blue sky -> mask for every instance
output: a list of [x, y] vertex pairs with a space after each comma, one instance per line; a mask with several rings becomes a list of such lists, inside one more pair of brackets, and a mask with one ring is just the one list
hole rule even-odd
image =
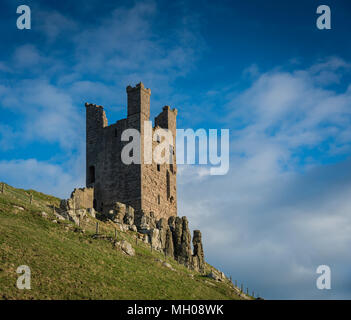
[[[17, 187], [32, 188], [67, 198], [74, 187], [84, 185], [85, 177], [85, 101], [105, 106], [110, 124], [126, 115], [126, 86], [141, 81], [152, 90], [151, 112], [154, 117], [164, 104], [178, 108], [178, 128], [230, 128], [230, 172], [224, 176], [210, 176], [206, 167], [186, 166], [179, 167], [178, 188], [179, 214], [188, 216], [192, 227], [202, 229], [207, 260], [266, 298], [350, 298], [351, 192], [350, 152], [351, 148], [351, 44], [349, 40], [351, 2], [338, 0], [324, 2], [314, 1], [142, 1], [2, 1], [0, 13], [0, 112], [0, 179]], [[332, 272], [332, 290], [316, 290], [316, 268], [322, 264], [330, 265]], [[16, 7], [21, 4], [30, 5], [32, 12], [32, 30], [16, 29]], [[321, 4], [330, 5], [332, 17], [332, 30], [316, 29], [316, 8]]]

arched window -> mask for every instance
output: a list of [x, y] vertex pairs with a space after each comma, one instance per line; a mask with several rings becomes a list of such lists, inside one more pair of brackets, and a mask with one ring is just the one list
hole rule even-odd
[[95, 181], [95, 166], [90, 166], [89, 169], [89, 183], [94, 183]]

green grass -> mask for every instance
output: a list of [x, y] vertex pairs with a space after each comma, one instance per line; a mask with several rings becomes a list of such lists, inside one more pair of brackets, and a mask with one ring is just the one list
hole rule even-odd
[[[176, 271], [171, 270], [163, 266], [157, 259], [165, 260], [161, 254], [155, 251], [151, 252], [150, 248], [140, 241], [136, 244], [135, 233], [131, 232], [123, 233], [118, 231], [118, 239], [125, 239], [130, 242], [136, 251], [136, 255], [132, 257], [126, 255], [114, 247], [111, 242], [101, 239], [91, 239], [95, 229], [96, 219], [90, 218], [82, 222], [81, 228], [86, 232], [74, 232], [78, 229], [70, 222], [53, 223], [54, 216], [52, 206], [59, 206], [59, 199], [31, 190], [16, 189], [6, 185], [4, 194], [0, 194], [0, 299], [239, 299], [228, 282], [216, 282], [189, 270], [172, 259], [166, 259]], [[28, 265], [31, 270], [31, 290], [19, 290], [16, 286], [18, 275], [15, 270], [21, 265]], [[112, 236], [114, 232], [114, 227], [112, 223], [99, 222], [101, 232]], [[48, 219], [43, 218], [39, 213], [43, 211], [49, 214]], [[29, 204], [29, 193], [35, 197], [33, 203]], [[13, 206], [19, 206], [25, 209], [21, 210]]]

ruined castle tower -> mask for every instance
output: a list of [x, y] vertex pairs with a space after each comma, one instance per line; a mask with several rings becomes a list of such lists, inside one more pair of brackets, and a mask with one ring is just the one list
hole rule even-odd
[[[173, 136], [172, 159], [171, 163], [157, 164], [154, 160], [149, 164], [145, 164], [143, 160], [144, 152], [144, 121], [150, 121], [150, 102], [151, 90], [140, 83], [133, 87], [127, 86], [127, 118], [119, 120], [113, 124], [109, 125], [103, 107], [86, 103], [86, 187], [94, 187], [94, 208], [100, 212], [107, 213], [114, 208], [115, 202], [121, 202], [133, 207], [136, 212], [154, 213], [155, 218], [166, 218], [177, 215], [176, 175], [177, 169], [176, 165], [175, 146], [177, 110], [165, 106], [160, 114], [155, 118], [153, 132], [158, 128], [169, 129]], [[121, 159], [122, 148], [129, 143], [122, 141], [121, 136], [123, 131], [130, 128], [137, 129], [140, 133], [140, 164], [124, 164]], [[160, 141], [151, 141], [153, 150]]]

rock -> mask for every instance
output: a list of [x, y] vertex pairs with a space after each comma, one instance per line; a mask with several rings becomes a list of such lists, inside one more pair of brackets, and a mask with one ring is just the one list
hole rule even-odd
[[202, 239], [201, 232], [198, 230], [194, 230], [193, 237], [193, 244], [194, 252], [192, 258], [192, 265], [193, 269], [201, 273], [204, 273], [205, 269], [205, 264], [204, 253], [202, 243]]
[[123, 240], [117, 243], [117, 244], [121, 249], [124, 252], [128, 255], [133, 256], [135, 255], [135, 251], [131, 245], [130, 243], [125, 240]]
[[57, 220], [52, 220], [52, 222], [57, 224]]
[[172, 234], [171, 230], [168, 228], [166, 232], [166, 241], [164, 251], [166, 255], [173, 258], [174, 256], [174, 250]]
[[143, 236], [142, 241], [146, 244], [150, 243], [149, 242], [149, 238], [147, 234], [143, 234]]
[[205, 280], [205, 283], [214, 287], [215, 287], [217, 286], [213, 283]]
[[96, 217], [96, 212], [94, 208], [88, 208], [87, 210], [87, 214], [94, 218]]
[[41, 215], [43, 218], [47, 218], [48, 216], [48, 214], [47, 213], [43, 211], [42, 213], [41, 211]]
[[156, 225], [159, 230], [163, 229], [167, 229], [168, 228], [168, 224], [166, 220], [167, 219], [162, 218], [158, 221], [157, 221]]
[[178, 261], [186, 266], [190, 266], [192, 261], [191, 244], [191, 238], [190, 231], [189, 231], [187, 218], [185, 216], [181, 218], [182, 222], [182, 227], [181, 244], [180, 253], [177, 258], [178, 258]]
[[86, 211], [87, 213], [86, 209], [79, 209], [75, 210], [75, 212], [76, 216], [81, 218], [81, 219], [85, 218], [87, 214]]
[[[167, 245], [167, 232], [169, 229], [169, 227], [167, 221], [163, 218], [161, 218], [157, 223], [156, 225], [159, 230], [159, 234], [161, 245], [162, 250], [166, 250], [165, 249]], [[173, 256], [173, 251], [172, 254], [171, 256]]]
[[124, 222], [125, 224], [130, 226], [134, 224], [134, 209], [130, 206], [128, 206], [128, 210], [126, 212], [124, 216]]
[[175, 223], [176, 217], [175, 216], [171, 216], [168, 220], [168, 224], [170, 228], [171, 232], [174, 232], [175, 227]]
[[141, 212], [141, 214], [136, 220], [135, 218], [135, 223], [140, 233], [149, 233], [149, 230], [156, 228], [156, 222], [154, 218], [152, 217], [151, 213], [148, 215], [143, 212]]
[[172, 270], [172, 271], [176, 271], [175, 270], [169, 263], [165, 262], [162, 263], [163, 266], [168, 268]]
[[215, 272], [211, 271], [207, 276], [212, 279], [218, 281], [222, 280], [220, 278]]
[[114, 221], [117, 223], [123, 224], [124, 222], [124, 217], [126, 213], [126, 205], [122, 203], [118, 202], [117, 201], [114, 205], [114, 211], [112, 219]]
[[[182, 234], [182, 221], [180, 217], [176, 217], [174, 221], [174, 225], [172, 234], [173, 238], [174, 251], [174, 255], [176, 259], [180, 256], [181, 252]], [[170, 220], [172, 218], [171, 216]]]
[[162, 250], [162, 247], [160, 239], [160, 234], [159, 229], [155, 228], [152, 228], [154, 229], [149, 230], [149, 236], [150, 242], [152, 245], [153, 249], [158, 250]]
[[79, 223], [79, 219], [74, 210], [69, 210], [65, 212], [68, 217], [68, 221], [69, 220], [73, 222], [78, 225]]
[[132, 231], [137, 232], [137, 227], [135, 225], [131, 225], [130, 227], [129, 225], [129, 230]]
[[23, 207], [15, 205], [13, 205], [14, 208], [22, 211], [25, 210]]
[[66, 217], [64, 217], [61, 215], [55, 212], [54, 214], [57, 219], [62, 221], [67, 219], [64, 218]]

